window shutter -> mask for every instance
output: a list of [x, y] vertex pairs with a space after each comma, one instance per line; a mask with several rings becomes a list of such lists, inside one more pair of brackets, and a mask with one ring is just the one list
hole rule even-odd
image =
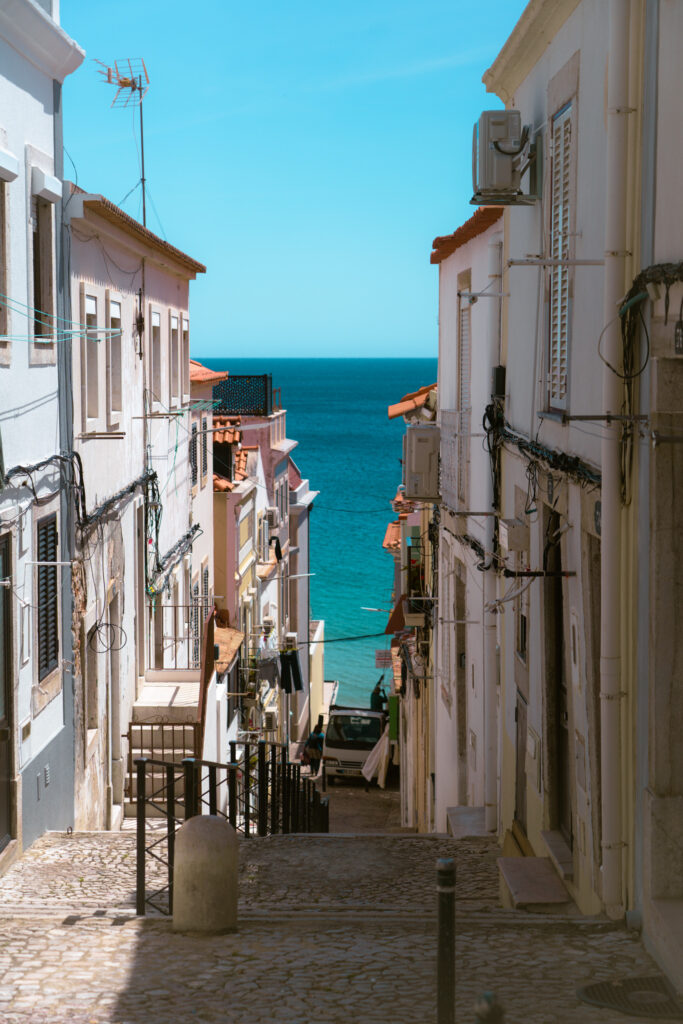
[[193, 423], [191, 428], [190, 451], [191, 477], [192, 486], [196, 484], [198, 479], [197, 464], [197, 424]]
[[[571, 107], [567, 107], [553, 120], [551, 198], [551, 256], [553, 260], [568, 260], [570, 255], [570, 178], [571, 156]], [[566, 404], [568, 383], [569, 305], [569, 265], [552, 266], [550, 282], [549, 395], [549, 402], [552, 407], [564, 408]]]
[[202, 420], [202, 476], [206, 476], [208, 468], [208, 439], [207, 430], [208, 428], [206, 416]]
[[467, 483], [467, 468], [468, 464], [471, 402], [470, 391], [471, 345], [471, 311], [470, 306], [467, 302], [461, 305], [459, 319], [458, 376], [458, 495], [461, 500], [466, 501]]
[[202, 588], [203, 610], [203, 619], [205, 622], [209, 612], [209, 572], [208, 567], [204, 567], [202, 571]]
[[[37, 576], [39, 681], [44, 678], [57, 667], [59, 659], [58, 601], [58, 574], [57, 567], [52, 565], [37, 565]], [[57, 562], [57, 527], [56, 514], [38, 522], [37, 533], [38, 562]]]

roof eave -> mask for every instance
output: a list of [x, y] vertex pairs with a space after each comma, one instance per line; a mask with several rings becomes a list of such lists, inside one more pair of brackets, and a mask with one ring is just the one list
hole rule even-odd
[[516, 90], [538, 61], [559, 30], [579, 4], [581, 0], [530, 0], [493, 64], [481, 78], [488, 92], [495, 94], [506, 104], [511, 100]]

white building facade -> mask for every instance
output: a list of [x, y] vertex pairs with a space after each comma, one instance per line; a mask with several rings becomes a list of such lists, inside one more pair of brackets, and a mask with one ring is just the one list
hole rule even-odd
[[80, 65], [85, 55], [60, 27], [57, 3], [21, 0], [0, 10], [0, 438], [2, 454], [0, 478], [0, 866], [47, 829], [64, 829], [74, 823], [73, 798], [73, 682], [71, 636], [71, 533], [75, 472], [70, 450], [68, 413], [62, 400], [65, 392], [65, 344], [74, 328], [64, 307], [60, 226], [62, 205], [62, 133], [61, 88], [64, 78]]

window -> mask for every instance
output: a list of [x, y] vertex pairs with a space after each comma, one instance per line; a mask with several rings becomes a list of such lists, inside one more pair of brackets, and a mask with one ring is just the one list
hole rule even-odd
[[179, 322], [177, 316], [171, 315], [171, 328], [170, 332], [171, 338], [170, 362], [171, 378], [171, 404], [177, 404], [180, 396], [180, 371], [179, 330]]
[[464, 503], [467, 499], [468, 467], [469, 456], [471, 399], [470, 394], [470, 347], [471, 313], [470, 305], [468, 301], [461, 302], [459, 314], [458, 361], [458, 407], [459, 417], [458, 440], [458, 498]]
[[99, 698], [98, 675], [98, 650], [99, 644], [97, 627], [95, 626], [87, 633], [85, 662], [86, 676], [86, 714], [87, 728], [90, 732], [99, 728]]
[[151, 377], [152, 381], [153, 401], [161, 402], [162, 386], [161, 363], [161, 317], [159, 312], [152, 312], [152, 370]]
[[192, 424], [190, 443], [190, 453], [189, 453], [191, 469], [191, 481], [193, 487], [197, 484], [198, 476], [197, 442], [197, 426], [196, 422]]
[[241, 550], [249, 541], [253, 537], [252, 528], [252, 514], [250, 512], [240, 520], [239, 527], [239, 549]]
[[210, 608], [210, 604], [209, 597], [210, 593], [209, 586], [209, 570], [207, 565], [202, 568], [202, 594], [203, 616], [203, 622], [205, 622], [209, 614]]
[[[553, 118], [551, 150], [550, 255], [553, 260], [568, 260], [570, 256], [571, 179], [572, 135], [572, 107], [570, 102]], [[570, 267], [565, 263], [549, 268], [549, 340], [548, 363], [548, 399], [550, 408], [565, 409], [567, 404], [568, 378], [568, 354], [570, 319]]]
[[55, 564], [58, 557], [57, 543], [58, 539], [56, 513], [38, 522], [37, 529], [37, 561], [41, 564], [37, 565], [37, 603], [38, 663], [39, 681], [43, 680], [58, 666], [59, 658], [58, 599], [58, 570]]
[[201, 655], [201, 630], [200, 611], [199, 582], [195, 581], [192, 586], [191, 630], [192, 638], [192, 668], [199, 667]]
[[189, 371], [190, 350], [189, 327], [189, 321], [185, 318], [182, 319], [182, 350], [181, 354], [182, 366], [183, 392], [184, 396], [188, 397], [190, 392]]
[[208, 422], [206, 417], [202, 417], [202, 464], [201, 468], [202, 474], [202, 478], [206, 477], [208, 470]]
[[54, 309], [53, 268], [53, 219], [52, 204], [39, 197], [33, 195], [31, 205], [33, 293], [33, 324], [34, 342], [52, 342]]
[[119, 301], [109, 300], [109, 318], [107, 342], [108, 411], [110, 424], [118, 421], [118, 415], [122, 409], [122, 354], [121, 305]]
[[[529, 603], [529, 589], [528, 584], [516, 600], [516, 654], [527, 665], [528, 659]], [[529, 570], [529, 557], [524, 553], [518, 553], [516, 560], [516, 567], [519, 572]], [[519, 581], [522, 586], [525, 582], [524, 576]]]
[[86, 415], [88, 419], [96, 419], [99, 413], [98, 374], [98, 362], [99, 358], [97, 324], [97, 300], [95, 296], [85, 295], [85, 321], [86, 325], [85, 344], [85, 399]]

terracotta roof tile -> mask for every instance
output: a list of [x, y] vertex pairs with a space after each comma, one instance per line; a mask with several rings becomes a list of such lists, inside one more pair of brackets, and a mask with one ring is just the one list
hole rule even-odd
[[84, 208], [91, 209], [104, 219], [122, 228], [151, 248], [172, 259], [192, 274], [206, 273], [206, 267], [152, 232], [122, 210], [101, 194], [88, 193], [69, 182], [70, 191], [74, 194], [82, 196]]
[[218, 416], [213, 416], [214, 439], [214, 443], [224, 443], [235, 444], [240, 442], [241, 438], [241, 431], [238, 429], [241, 422], [240, 417]]
[[401, 538], [399, 521], [397, 520], [388, 524], [383, 543], [383, 547], [387, 550], [395, 551], [400, 548], [400, 542]]
[[500, 207], [480, 207], [473, 215], [452, 234], [435, 238], [432, 244], [433, 250], [430, 257], [431, 264], [438, 264], [451, 255], [460, 247], [484, 232], [493, 224], [502, 217], [504, 210]]
[[228, 669], [235, 658], [239, 650], [244, 639], [245, 634], [236, 629], [228, 627], [222, 627], [217, 624], [214, 627], [214, 638], [219, 650], [219, 655], [215, 662], [216, 667], [218, 671], [224, 671]]
[[229, 492], [233, 490], [235, 486], [235, 482], [231, 481], [215, 473], [213, 475], [213, 487], [214, 491], [223, 492]]
[[431, 393], [436, 391], [437, 387], [436, 382], [434, 384], [422, 387], [415, 392], [406, 395], [397, 403], [388, 407], [388, 418], [391, 419], [414, 412], [425, 406], [430, 399]]
[[398, 487], [395, 498], [391, 502], [393, 510], [400, 516], [404, 516], [409, 513], [414, 511], [415, 507], [415, 502], [405, 497], [405, 493], [401, 486]]
[[406, 595], [403, 593], [396, 603], [387, 623], [385, 630], [385, 634], [392, 634], [400, 632], [405, 629], [405, 622], [403, 609], [403, 605]]
[[228, 371], [212, 371], [196, 360], [190, 359], [190, 379], [191, 383], [216, 383], [228, 378]]

